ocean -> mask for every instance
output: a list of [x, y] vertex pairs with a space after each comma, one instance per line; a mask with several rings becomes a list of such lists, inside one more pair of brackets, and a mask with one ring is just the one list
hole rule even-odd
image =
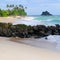
[[28, 16], [23, 19], [18, 19], [13, 23], [16, 24], [22, 24], [34, 26], [35, 24], [35, 26], [38, 25], [44, 25], [48, 26], [49, 24], [49, 26], [57, 24], [60, 24], [60, 16]]
[[35, 15], [34, 20], [40, 21], [42, 23], [40, 24], [47, 25], [51, 25], [60, 24], [60, 16], [56, 15], [58, 16], [36, 16]]

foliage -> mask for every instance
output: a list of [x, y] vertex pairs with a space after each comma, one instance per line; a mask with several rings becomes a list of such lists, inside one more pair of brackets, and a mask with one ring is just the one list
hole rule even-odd
[[1, 13], [2, 17], [7, 17], [9, 14], [10, 13], [6, 10], [2, 10], [2, 15]]
[[16, 4], [16, 6], [12, 5], [7, 5], [8, 10], [4, 10], [0, 9], [0, 17], [4, 17], [11, 16], [23, 16], [27, 15], [25, 11], [23, 6], [21, 5], [17, 6]]

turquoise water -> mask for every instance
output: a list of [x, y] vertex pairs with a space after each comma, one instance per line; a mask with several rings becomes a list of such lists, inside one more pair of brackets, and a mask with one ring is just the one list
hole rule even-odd
[[60, 24], [60, 16], [36, 16], [34, 20], [42, 21], [40, 22], [45, 24], [43, 25], [51, 25]]
[[[51, 25], [60, 24], [60, 16], [27, 16], [30, 17], [30, 18], [29, 19], [29, 20], [24, 19], [26, 20], [22, 19], [21, 21], [21, 19], [17, 19], [13, 24], [22, 24], [34, 26], [35, 25], [47, 25], [45, 26]], [[32, 18], [34, 19], [30, 19], [31, 18]]]

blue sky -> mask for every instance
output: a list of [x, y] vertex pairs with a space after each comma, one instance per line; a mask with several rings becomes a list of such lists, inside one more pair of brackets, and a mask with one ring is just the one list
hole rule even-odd
[[4, 9], [5, 7], [6, 9], [5, 5], [8, 4], [21, 4], [27, 7], [26, 11], [28, 15], [39, 15], [43, 12], [41, 11], [46, 11], [46, 10], [50, 12], [51, 14], [56, 15], [60, 15], [60, 0], [0, 0], [0, 8]]

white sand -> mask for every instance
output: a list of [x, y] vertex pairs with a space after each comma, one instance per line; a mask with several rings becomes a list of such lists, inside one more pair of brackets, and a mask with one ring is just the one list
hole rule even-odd
[[27, 17], [17, 16], [13, 17], [15, 16], [11, 16], [9, 17], [0, 17], [0, 22], [9, 23], [14, 23], [17, 19], [22, 20], [30, 20], [35, 19], [33, 17], [29, 17], [25, 16]]
[[8, 41], [9, 39], [10, 38], [6, 38], [2, 37], [4, 38], [0, 37], [0, 60], [60, 60], [60, 52], [57, 52], [46, 50], [47, 49], [37, 48], [23, 44], [15, 43], [17, 42]]
[[25, 16], [26, 17], [16, 16], [14, 17], [12, 16], [8, 17], [0, 17], [0, 22], [5, 23], [12, 23], [13, 25], [20, 24], [31, 25], [32, 26], [36, 25], [45, 24], [40, 22], [42, 21], [33, 20], [34, 18], [35, 17], [31, 17]]
[[13, 22], [17, 19], [14, 17], [0, 17], [0, 22], [5, 23], [15, 23]]

